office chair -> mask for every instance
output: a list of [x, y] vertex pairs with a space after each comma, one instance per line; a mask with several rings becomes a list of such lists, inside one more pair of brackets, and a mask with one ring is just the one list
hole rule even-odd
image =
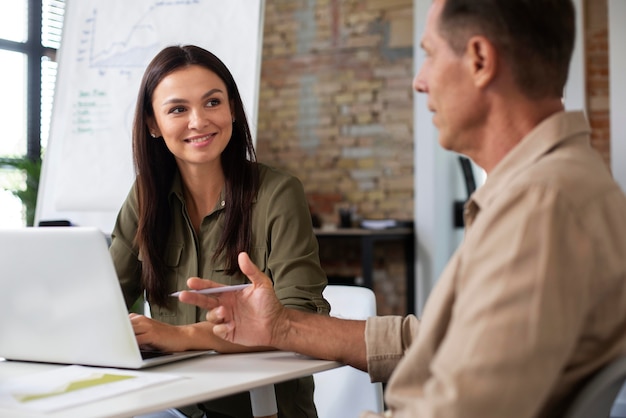
[[465, 203], [476, 189], [477, 187], [471, 160], [469, 158], [459, 155], [458, 159], [461, 169], [466, 189], [467, 197], [465, 200], [456, 200], [453, 204], [453, 220], [455, 228], [460, 228], [464, 227], [464, 220], [463, 215]]
[[615, 415], [611, 414], [616, 398], [626, 379], [626, 356], [622, 356], [613, 361], [599, 371], [589, 380], [578, 394], [564, 418], [604, 418], [615, 417]]
[[[314, 398], [319, 418], [358, 418], [360, 413], [369, 410], [380, 413], [384, 411], [382, 383], [371, 383], [369, 374], [348, 366], [314, 374], [315, 389]], [[328, 300], [331, 306], [330, 316], [347, 319], [365, 319], [376, 314], [376, 300], [372, 290], [364, 287], [337, 285], [328, 285], [322, 294]]]

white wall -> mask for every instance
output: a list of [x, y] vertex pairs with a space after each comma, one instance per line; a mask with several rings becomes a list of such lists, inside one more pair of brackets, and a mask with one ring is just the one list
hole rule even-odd
[[[415, 145], [414, 168], [415, 199], [416, 257], [416, 310], [420, 314], [429, 293], [446, 264], [462, 239], [462, 230], [454, 229], [452, 209], [454, 200], [465, 200], [465, 191], [456, 154], [444, 150], [438, 145], [436, 128], [432, 125], [432, 116], [426, 106], [426, 94], [414, 94], [414, 141]], [[578, 30], [569, 79], [565, 94], [566, 108], [571, 109], [585, 109], [584, 60], [583, 54], [582, 13], [577, 13], [577, 24]], [[415, 74], [420, 69], [424, 57], [419, 45], [423, 31], [427, 12], [431, 2], [427, 0], [414, 0], [414, 29], [415, 33], [414, 52]], [[577, 12], [582, 10], [582, 0], [574, 0]], [[612, 0], [622, 2], [626, 0]]]
[[585, 66], [584, 51], [584, 31], [583, 0], [574, 0], [576, 11], [576, 24], [577, 30], [574, 49], [570, 66], [570, 71], [564, 94], [565, 104], [566, 109], [571, 110], [586, 110]]
[[626, 0], [609, 0], [608, 4], [609, 20], [609, 65], [610, 83], [611, 155], [611, 166], [614, 178], [626, 192], [626, 123], [623, 118], [626, 113], [626, 50], [623, 43], [626, 38], [626, 27], [624, 23], [626, 18]]
[[[415, 185], [415, 225], [417, 237], [416, 254], [416, 312], [421, 313], [425, 301], [433, 285], [462, 238], [462, 230], [453, 228], [453, 202], [458, 199], [465, 199], [465, 193], [457, 154], [444, 150], [439, 146], [436, 129], [432, 123], [432, 114], [427, 108], [427, 95], [416, 93], [414, 97]], [[427, 13], [431, 3], [427, 0], [414, 0], [414, 27], [415, 33], [414, 52], [415, 74], [420, 70], [424, 57], [423, 52], [419, 46], [425, 23]]]

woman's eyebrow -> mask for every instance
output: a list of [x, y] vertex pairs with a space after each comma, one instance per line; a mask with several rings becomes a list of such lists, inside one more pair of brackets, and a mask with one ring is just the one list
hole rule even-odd
[[[170, 98], [164, 101], [161, 105], [162, 106], [170, 105], [173, 104], [188, 103], [189, 101], [190, 100], [179, 98], [177, 98], [173, 97], [175, 98]], [[222, 89], [217, 88], [207, 91], [204, 95], [203, 93], [202, 99], [205, 99], [216, 93], [223, 93]]]

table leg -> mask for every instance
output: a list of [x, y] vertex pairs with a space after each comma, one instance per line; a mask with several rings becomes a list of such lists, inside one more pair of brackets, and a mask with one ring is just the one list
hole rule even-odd
[[362, 236], [361, 239], [361, 271], [363, 278], [363, 286], [368, 288], [374, 290], [373, 276], [374, 256], [374, 239], [369, 236]]
[[250, 390], [251, 403], [253, 415], [256, 418], [277, 418], [277, 406], [275, 394], [274, 385], [269, 385], [265, 386], [259, 387]]
[[416, 257], [415, 250], [415, 244], [413, 235], [409, 235], [405, 241], [405, 257], [406, 279], [406, 314], [416, 314], [415, 307], [415, 261]]

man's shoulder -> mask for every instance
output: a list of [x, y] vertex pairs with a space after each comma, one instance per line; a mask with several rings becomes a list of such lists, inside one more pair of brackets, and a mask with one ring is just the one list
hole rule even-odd
[[612, 177], [608, 168], [597, 152], [587, 145], [579, 143], [580, 144], [567, 144], [546, 154], [540, 159], [528, 167], [525, 173], [517, 178], [522, 187], [541, 186], [565, 198], [575, 206], [585, 205], [604, 196], [616, 193], [623, 194], [619, 187]]
[[498, 178], [488, 179], [483, 190], [479, 188], [473, 197], [482, 214], [482, 223], [487, 226], [495, 219], [508, 219], [509, 215], [515, 217], [514, 223], [523, 224], [523, 217], [534, 217], [541, 211], [549, 211], [554, 216], [564, 222], [566, 218], [580, 226], [587, 225], [590, 233], [594, 225], [609, 214], [622, 225], [626, 225], [626, 196], [612, 177], [607, 165], [583, 138], [574, 138], [535, 158], [531, 161], [527, 160], [510, 171], [500, 173]]
[[[607, 165], [597, 151], [592, 148], [584, 120], [576, 114], [562, 114], [555, 116], [533, 132], [509, 154], [502, 164], [498, 166], [485, 185], [485, 190], [479, 191], [478, 198], [483, 205], [509, 199], [517, 199], [522, 195], [532, 190], [541, 190], [568, 202], [575, 207], [584, 205], [605, 195], [623, 192], [614, 180]], [[569, 121], [574, 121], [573, 126], [567, 126]]]

